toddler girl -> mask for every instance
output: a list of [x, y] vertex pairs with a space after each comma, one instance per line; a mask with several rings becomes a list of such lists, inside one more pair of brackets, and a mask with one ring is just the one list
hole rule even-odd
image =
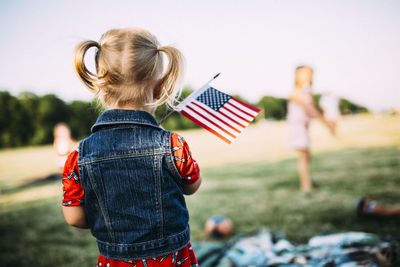
[[328, 127], [332, 134], [334, 134], [334, 125], [330, 122], [315, 108], [311, 91], [312, 79], [313, 71], [311, 67], [305, 66], [300, 66], [296, 68], [295, 77], [295, 87], [288, 101], [288, 112], [287, 116], [288, 130], [288, 136], [289, 146], [293, 149], [297, 150], [299, 155], [298, 164], [298, 172], [300, 180], [300, 187], [303, 192], [310, 192], [312, 189], [312, 185], [309, 172], [310, 158], [310, 141], [308, 129], [311, 118], [315, 117], [319, 119]]
[[[177, 49], [169, 46], [160, 46], [156, 38], [147, 31], [132, 28], [111, 30], [102, 36], [99, 42], [85, 41], [76, 46], [74, 63], [77, 74], [87, 88], [97, 95], [107, 109], [92, 127], [92, 135], [80, 142], [78, 150], [70, 154], [65, 165], [63, 176], [63, 213], [68, 224], [82, 228], [89, 228], [96, 239], [100, 253], [97, 266], [197, 266], [197, 261], [190, 244], [189, 217], [183, 194], [194, 194], [200, 185], [201, 181], [198, 164], [191, 156], [188, 145], [183, 138], [160, 127], [153, 116], [156, 107], [166, 102], [173, 104], [176, 86], [182, 70], [182, 55]], [[84, 62], [85, 52], [91, 48], [96, 48], [95, 64], [97, 73], [92, 73], [86, 67]], [[168, 66], [163, 74], [163, 53], [168, 57]]]
[[75, 142], [72, 137], [71, 134], [69, 127], [64, 123], [58, 123], [54, 128], [54, 136], [53, 147], [56, 155], [55, 160], [57, 167], [61, 169], [64, 167], [67, 157], [74, 149], [75, 145]]

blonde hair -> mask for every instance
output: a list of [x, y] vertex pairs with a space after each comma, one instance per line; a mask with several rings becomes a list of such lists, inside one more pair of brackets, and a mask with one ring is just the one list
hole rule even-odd
[[304, 70], [308, 70], [309, 71], [308, 80], [309, 85], [311, 86], [312, 84], [313, 69], [310, 67], [305, 65], [301, 65], [297, 67], [296, 66], [295, 75], [295, 83], [296, 87], [301, 88], [305, 85], [302, 82], [299, 78], [299, 76], [300, 72]]
[[[176, 88], [182, 75], [183, 67], [183, 56], [179, 50], [170, 46], [160, 46], [156, 38], [150, 33], [144, 30], [132, 28], [125, 29], [114, 29], [103, 34], [99, 42], [93, 41], [84, 41], [77, 45], [74, 52], [74, 63], [75, 69], [79, 77], [87, 88], [98, 96], [102, 102], [108, 106], [117, 106], [156, 107], [166, 102], [173, 107], [176, 95]], [[86, 52], [92, 47], [97, 48], [95, 58], [96, 74], [88, 70], [85, 64], [84, 60]], [[168, 65], [163, 75], [164, 66], [162, 51], [168, 59]], [[161, 88], [160, 97], [154, 90], [158, 88]]]

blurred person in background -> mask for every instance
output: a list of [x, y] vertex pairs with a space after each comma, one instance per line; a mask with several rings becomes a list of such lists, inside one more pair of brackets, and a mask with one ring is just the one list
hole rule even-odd
[[358, 201], [356, 209], [359, 216], [367, 216], [380, 217], [384, 217], [399, 216], [400, 214], [400, 204], [389, 206], [378, 205], [376, 201], [372, 200], [369, 200], [365, 198], [360, 198]]
[[318, 118], [329, 129], [332, 134], [335, 134], [335, 125], [324, 117], [313, 104], [313, 97], [311, 91], [313, 73], [313, 69], [309, 66], [301, 65], [295, 69], [295, 86], [288, 100], [288, 111], [287, 115], [288, 129], [288, 141], [289, 147], [298, 151], [299, 156], [298, 161], [298, 173], [300, 180], [300, 189], [304, 192], [310, 192], [313, 188], [310, 176], [310, 150], [309, 123], [313, 117]]
[[75, 142], [72, 137], [71, 134], [69, 127], [64, 123], [58, 123], [54, 128], [54, 138], [53, 147], [56, 155], [55, 158], [56, 165], [62, 170], [66, 161], [68, 154], [73, 151], [75, 146]]

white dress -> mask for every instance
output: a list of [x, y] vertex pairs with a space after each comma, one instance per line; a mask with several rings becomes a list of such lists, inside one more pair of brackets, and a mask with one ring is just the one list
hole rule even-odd
[[[288, 104], [287, 122], [288, 126], [288, 144], [290, 148], [295, 149], [303, 149], [308, 150], [310, 147], [310, 139], [308, 129], [309, 124], [312, 118], [312, 117], [308, 115], [302, 106], [298, 103], [294, 101], [289, 101]], [[311, 95], [304, 90], [300, 91], [300, 96], [304, 102], [304, 103], [308, 104], [312, 104], [312, 99]]]

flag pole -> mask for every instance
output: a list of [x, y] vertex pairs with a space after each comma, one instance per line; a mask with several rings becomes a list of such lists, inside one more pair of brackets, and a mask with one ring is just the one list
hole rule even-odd
[[[175, 112], [177, 111], [174, 109], [171, 111], [159, 121], [160, 126], [168, 117], [169, 117]], [[201, 88], [205, 86], [210, 83], [215, 79], [221, 74], [221, 72], [217, 74], [212, 78], [205, 84], [201, 87]]]
[[176, 111], [174, 110], [171, 111], [159, 121], [160, 126], [168, 117], [169, 117]]

